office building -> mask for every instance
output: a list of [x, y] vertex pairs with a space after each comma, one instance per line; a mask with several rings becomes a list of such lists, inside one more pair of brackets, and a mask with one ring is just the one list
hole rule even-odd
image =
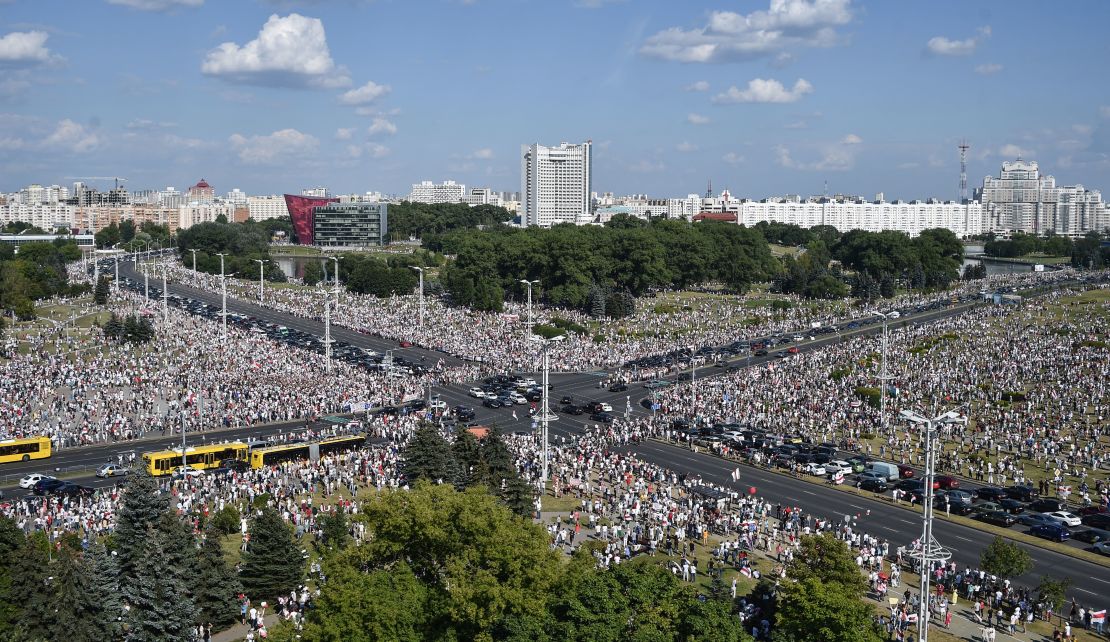
[[318, 186], [313, 188], [305, 188], [301, 190], [301, 196], [317, 198], [328, 198], [330, 195], [328, 189], [322, 186]]
[[471, 188], [462, 201], [471, 206], [486, 205], [503, 206], [503, 201], [500, 193], [489, 188]]
[[236, 188], [226, 194], [224, 201], [239, 207], [245, 207], [248, 203], [248, 195], [238, 188]]
[[158, 192], [157, 201], [160, 206], [176, 208], [186, 203], [186, 195], [169, 185], [165, 190]]
[[440, 203], [457, 203], [463, 201], [465, 193], [465, 185], [448, 180], [438, 184], [427, 180], [412, 185], [412, 189], [408, 201], [431, 204]]
[[530, 226], [535, 225], [547, 227], [560, 223], [586, 224], [593, 221], [591, 202], [592, 178], [592, 140], [581, 144], [562, 143], [554, 148], [536, 144], [522, 146], [521, 184], [522, 206], [522, 224]]
[[246, 205], [249, 211], [249, 218], [256, 221], [266, 220], [288, 216], [289, 212], [285, 200], [282, 196], [274, 195], [268, 196], [251, 196], [247, 198]]
[[1040, 234], [1051, 232], [1063, 235], [1079, 236], [1090, 231], [1101, 231], [1105, 225], [1106, 209], [1099, 191], [1086, 189], [1083, 185], [1057, 186], [1054, 176], [1041, 174], [1037, 162], [1019, 159], [1012, 161], [1004, 161], [998, 177], [989, 176], [984, 178], [982, 187], [976, 190], [976, 197], [983, 205], [988, 228], [992, 231], [1006, 233], [1017, 231]]
[[339, 201], [335, 198], [310, 197], [285, 194], [284, 197], [289, 215], [293, 226], [296, 243], [304, 245], [314, 245], [314, 210], [321, 206]]
[[354, 202], [344, 203], [336, 202], [315, 207], [313, 213], [313, 230], [314, 244], [321, 247], [353, 247], [382, 246], [388, 243], [388, 205], [384, 203]]

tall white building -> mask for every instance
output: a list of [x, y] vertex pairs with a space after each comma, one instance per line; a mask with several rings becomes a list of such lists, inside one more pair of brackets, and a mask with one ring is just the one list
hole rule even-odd
[[409, 201], [423, 203], [457, 203], [464, 201], [465, 191], [465, 185], [452, 180], [448, 180], [438, 184], [431, 181], [426, 180], [419, 183], [414, 183], [409, 197]]
[[998, 177], [987, 176], [976, 195], [983, 204], [988, 228], [993, 231], [1004, 232], [1018, 231], [1043, 234], [1049, 232], [1065, 235], [1081, 235], [1089, 231], [1101, 231], [1105, 225], [1106, 209], [1099, 191], [1086, 189], [1082, 185], [1058, 186], [1053, 176], [1040, 174], [1037, 162], [1019, 159], [1015, 161], [1004, 161]]
[[0, 205], [0, 226], [6, 225], [13, 222], [24, 222], [50, 232], [59, 227], [69, 228], [74, 227], [74, 206], [58, 203], [14, 203], [10, 202], [4, 205]]
[[186, 203], [186, 195], [171, 186], [158, 193], [158, 205], [165, 207], [178, 207]]
[[589, 224], [593, 219], [591, 204], [592, 178], [592, 140], [581, 144], [562, 143], [556, 147], [549, 147], [537, 144], [522, 146], [521, 187], [523, 225], [548, 227], [560, 223]]
[[246, 205], [249, 211], [249, 218], [253, 220], [266, 220], [288, 216], [289, 214], [284, 196], [279, 195], [272, 195], [268, 196], [251, 196], [247, 198]]
[[495, 191], [490, 188], [471, 188], [465, 196], [463, 200], [470, 206], [487, 205], [502, 206], [503, 202], [500, 192]]
[[306, 197], [325, 198], [329, 197], [329, 193], [327, 188], [322, 186], [318, 186], [313, 188], [305, 188], [301, 190], [301, 195]]
[[228, 203], [206, 203], [194, 202], [179, 206], [178, 211], [178, 229], [187, 229], [193, 225], [205, 222], [215, 222], [219, 216], [223, 215], [228, 222], [234, 219], [235, 206]]
[[238, 207], [248, 206], [248, 195], [238, 188], [235, 188], [226, 194], [225, 201]]

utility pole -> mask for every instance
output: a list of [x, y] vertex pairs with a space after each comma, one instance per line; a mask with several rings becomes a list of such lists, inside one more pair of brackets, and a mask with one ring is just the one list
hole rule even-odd
[[332, 256], [331, 260], [335, 261], [334, 283], [333, 292], [335, 299], [336, 310], [337, 308], [338, 310], [340, 289], [339, 288], [340, 283], [339, 280], [339, 261], [344, 257], [340, 256]]
[[197, 285], [198, 280], [197, 278], [196, 259], [196, 255], [197, 249], [191, 249], [189, 250], [192, 254], [192, 260], [193, 282], [194, 286]]
[[549, 422], [558, 420], [558, 416], [551, 412], [549, 408], [549, 349], [552, 345], [565, 339], [565, 334], [549, 338], [544, 338], [533, 334], [529, 340], [538, 343], [542, 346], [542, 392], [540, 413], [541, 429], [540, 439], [542, 443], [542, 460], [540, 492], [542, 510], [542, 499], [546, 489], [546, 483], [548, 478], [550, 461], [549, 456]]
[[331, 342], [330, 325], [331, 313], [330, 315], [331, 302], [330, 298], [326, 290], [324, 291], [325, 321], [325, 335], [324, 339], [326, 363], [325, 368], [327, 374], [331, 373]]
[[167, 272], [168, 266], [164, 263], [161, 264], [162, 270], [162, 290], [163, 316], [164, 328], [168, 328], [168, 295]]
[[880, 377], [880, 423], [881, 433], [885, 438], [886, 434], [886, 395], [888, 383], [890, 378], [887, 367], [888, 343], [889, 345], [888, 325], [889, 315], [886, 313], [876, 312], [882, 319], [881, 356]]
[[413, 269], [418, 272], [419, 284], [419, 326], [423, 328], [424, 322], [424, 288], [423, 283], [424, 271], [422, 267], [414, 266], [409, 266]]
[[225, 261], [226, 253], [218, 253], [220, 260], [221, 291], [222, 301], [222, 309], [221, 313], [222, 323], [222, 341], [226, 346], [227, 336], [227, 320], [226, 297], [226, 277], [224, 272], [225, 266]]
[[936, 437], [934, 431], [939, 425], [951, 423], [966, 423], [967, 419], [954, 410], [932, 418], [927, 418], [908, 410], [904, 410], [899, 414], [905, 420], [924, 427], [925, 433], [926, 455], [922, 504], [923, 510], [923, 518], [922, 533], [919, 546], [911, 555], [920, 560], [920, 601], [918, 613], [918, 642], [928, 642], [928, 633], [931, 571], [935, 563], [948, 561], [952, 555], [951, 551], [941, 546], [933, 536], [933, 487], [935, 475], [936, 451]]
[[119, 261], [118, 256], [114, 258], [114, 268], [115, 274], [113, 282], [113, 286], [114, 290], [118, 293], [119, 289]]
[[259, 263], [260, 268], [259, 277], [259, 299], [260, 305], [263, 301], [264, 295], [264, 264], [269, 262], [268, 260], [258, 259], [254, 259], [254, 261]]
[[696, 400], [695, 379], [696, 375], [695, 346], [691, 345], [691, 364], [692, 368], [691, 373], [690, 388], [691, 418], [689, 429], [689, 441], [690, 449], [694, 450], [694, 433], [697, 422], [696, 405]]
[[145, 262], [143, 263], [144, 285], [144, 298], [146, 303], [149, 303], [149, 274], [148, 270], [149, 264]]
[[519, 281], [527, 286], [527, 315], [529, 330], [531, 334], [534, 323], [532, 309], [532, 288], [533, 284], [538, 284], [540, 280], [525, 280], [523, 279]]

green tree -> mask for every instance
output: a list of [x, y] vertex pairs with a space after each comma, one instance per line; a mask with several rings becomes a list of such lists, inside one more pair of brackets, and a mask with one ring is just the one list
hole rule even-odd
[[437, 482], [441, 480], [448, 481], [456, 479], [455, 467], [450, 447], [434, 425], [429, 423], [422, 423], [417, 429], [405, 449], [403, 455], [404, 460], [402, 469], [406, 479], [410, 484], [422, 479]]
[[23, 597], [13, 592], [12, 588], [13, 576], [13, 569], [17, 562], [16, 558], [21, 552], [26, 544], [26, 538], [13, 519], [6, 517], [0, 517], [0, 638], [10, 638], [21, 611]]
[[126, 243], [131, 241], [135, 238], [137, 230], [133, 220], [125, 220], [120, 222], [119, 227], [119, 231], [120, 241]]
[[50, 563], [48, 553], [50, 545], [43, 532], [39, 531], [27, 539], [15, 557], [11, 572], [11, 594], [13, 602], [18, 601], [18, 614], [15, 618], [13, 640], [39, 640], [48, 639], [52, 620], [50, 610], [52, 599], [51, 588], [47, 581], [50, 570]]
[[380, 569], [363, 572], [342, 560], [327, 566], [329, 579], [309, 616], [302, 638], [324, 642], [374, 642], [380, 640], [394, 640], [400, 642], [418, 642], [429, 639], [441, 639], [428, 626], [430, 604], [428, 587], [416, 577], [412, 570], [403, 560], [388, 570]]
[[1004, 579], [1010, 579], [1025, 574], [1033, 569], [1033, 560], [1027, 551], [1013, 542], [1005, 539], [997, 535], [988, 546], [982, 552], [980, 558], [980, 568], [989, 573]]
[[873, 621], [874, 608], [861, 599], [863, 595], [836, 582], [826, 583], [814, 574], [800, 580], [786, 582], [779, 588], [776, 618], [776, 632], [779, 639], [801, 642], [820, 639], [824, 642], [880, 642], [883, 638]]
[[130, 608], [127, 613], [127, 640], [138, 642], [161, 642], [167, 640], [187, 640], [192, 636], [197, 614], [190, 587], [183, 579], [183, 569], [173, 566], [171, 560], [175, 553], [167, 546], [166, 533], [152, 525], [145, 533], [143, 555], [134, 562], [134, 579], [125, 587]]
[[265, 507], [251, 521], [249, 529], [250, 541], [242, 558], [240, 569], [240, 579], [246, 593], [252, 600], [273, 599], [294, 589], [302, 582], [304, 575], [304, 561], [290, 528], [272, 507]]
[[53, 592], [48, 610], [51, 615], [48, 622], [51, 633], [50, 639], [77, 642], [100, 642], [106, 639], [105, 633], [97, 626], [102, 606], [99, 593], [102, 589], [95, 585], [95, 574], [91, 564], [79, 553], [63, 547], [59, 552], [52, 569], [52, 584]]
[[241, 515], [238, 509], [232, 504], [227, 504], [211, 518], [210, 527], [216, 531], [219, 535], [228, 535], [239, 532], [240, 526]]
[[242, 587], [234, 570], [227, 564], [220, 542], [220, 533], [209, 527], [197, 557], [197, 583], [193, 593], [198, 614], [198, 621], [203, 624], [212, 623], [218, 630], [235, 622], [239, 614], [237, 597], [242, 591]]
[[98, 231], [94, 235], [94, 241], [97, 247], [104, 249], [109, 248], [121, 242], [119, 226], [114, 222]]
[[94, 293], [94, 302], [98, 305], [104, 305], [107, 303], [110, 289], [108, 277], [102, 275], [97, 282]]
[[314, 286], [323, 280], [324, 276], [322, 265], [319, 261], [308, 261], [303, 268], [303, 281], [305, 285]]
[[1067, 592], [1072, 582], [1071, 578], [1065, 578], [1057, 579], [1045, 574], [1042, 578], [1036, 590], [1037, 596], [1037, 601], [1051, 607], [1052, 611], [1058, 613], [1063, 606], [1067, 598]]
[[854, 556], [846, 544], [828, 532], [801, 538], [798, 550], [787, 568], [787, 574], [790, 579], [797, 580], [814, 577], [821, 583], [837, 583], [861, 594], [866, 588], [866, 581], [855, 561]]
[[474, 472], [480, 461], [480, 454], [481, 448], [474, 434], [468, 430], [457, 431], [455, 442], [451, 445], [453, 459], [455, 460], [456, 474], [455, 486], [460, 490], [469, 485], [475, 484]]
[[124, 612], [120, 595], [119, 572], [115, 556], [99, 543], [95, 543], [89, 548], [88, 559], [92, 566], [93, 582], [100, 606], [94, 616], [94, 625], [102, 634], [104, 640], [117, 640], [122, 637], [122, 628]]
[[138, 467], [134, 473], [129, 475], [124, 492], [115, 534], [115, 542], [119, 568], [121, 593], [127, 602], [134, 604], [137, 598], [138, 565], [147, 552], [147, 540], [149, 533], [163, 514], [167, 512], [169, 505], [168, 497], [160, 491], [157, 482], [144, 467]]
[[330, 511], [318, 517], [317, 522], [321, 535], [321, 548], [329, 552], [342, 550], [346, 546], [350, 539], [349, 527], [346, 514], [341, 511]]

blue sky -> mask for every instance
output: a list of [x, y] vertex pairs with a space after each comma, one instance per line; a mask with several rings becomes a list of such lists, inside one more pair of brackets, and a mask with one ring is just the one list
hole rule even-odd
[[973, 185], [1020, 152], [1063, 182], [1110, 190], [1110, 90], [1104, 70], [1110, 59], [1110, 2], [1078, 1], [1057, 9], [1032, 0], [907, 2], [843, 0], [301, 0], [0, 0], [0, 191], [32, 183], [69, 183], [74, 176], [125, 176], [131, 188], [185, 187], [203, 176], [222, 194], [236, 186], [250, 193], [292, 192], [318, 184], [342, 192], [374, 190], [403, 194], [414, 181], [448, 179], [505, 190], [518, 190], [521, 143], [594, 140], [595, 190], [666, 197], [704, 191], [706, 182], [748, 197], [828, 191], [904, 198], [957, 197], [959, 139], [970, 141], [969, 183]]

